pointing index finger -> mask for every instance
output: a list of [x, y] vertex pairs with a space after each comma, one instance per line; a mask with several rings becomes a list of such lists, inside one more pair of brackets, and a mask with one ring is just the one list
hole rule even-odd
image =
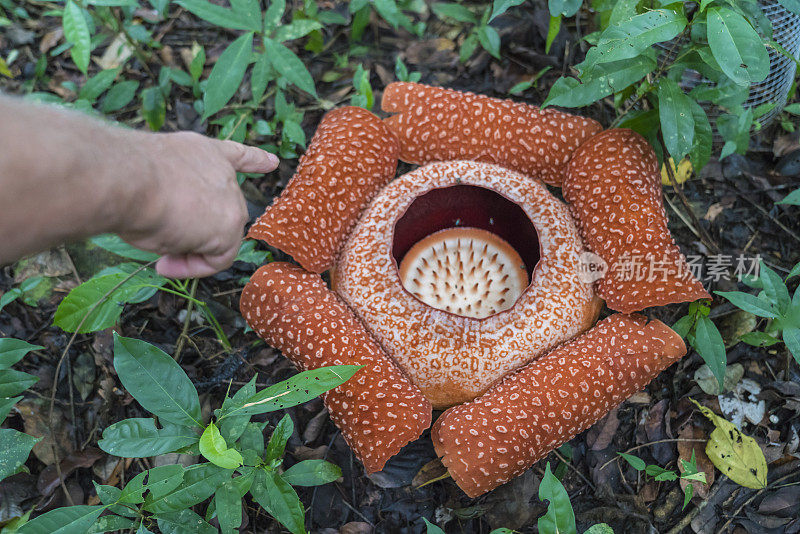
[[249, 146], [229, 140], [220, 141], [220, 146], [224, 155], [230, 162], [237, 172], [256, 173], [265, 173], [273, 171], [277, 167], [279, 160], [276, 155], [256, 147]]

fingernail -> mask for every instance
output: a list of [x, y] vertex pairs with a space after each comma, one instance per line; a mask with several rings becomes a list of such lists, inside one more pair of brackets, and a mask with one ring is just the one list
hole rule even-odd
[[272, 153], [268, 153], [271, 164], [276, 167], [279, 163], [280, 160], [279, 159], [276, 155]]

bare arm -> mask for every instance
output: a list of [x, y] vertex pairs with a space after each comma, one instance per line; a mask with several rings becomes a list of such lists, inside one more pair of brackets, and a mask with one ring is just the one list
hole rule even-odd
[[0, 95], [0, 266], [27, 254], [48, 248], [60, 243], [106, 232], [116, 232], [134, 246], [163, 255], [156, 267], [165, 276], [182, 277], [207, 276], [230, 266], [238, 249], [247, 215], [245, 203], [235, 178], [235, 172], [271, 172], [277, 165], [277, 157], [264, 151], [229, 141], [220, 141], [192, 133], [155, 134], [123, 129], [83, 115], [55, 108], [31, 104]]

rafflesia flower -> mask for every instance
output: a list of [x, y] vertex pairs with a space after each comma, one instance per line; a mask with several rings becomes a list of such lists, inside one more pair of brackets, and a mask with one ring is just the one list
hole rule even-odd
[[[434, 447], [457, 484], [470, 496], [480, 495], [520, 474], [547, 453], [584, 430], [686, 353], [682, 338], [663, 323], [630, 313], [650, 307], [708, 297], [669, 234], [655, 152], [641, 136], [626, 129], [603, 130], [598, 122], [550, 109], [417, 84], [393, 83], [384, 92], [382, 110], [395, 114], [383, 121], [362, 108], [346, 107], [325, 115], [291, 182], [247, 234], [289, 253], [299, 265], [275, 262], [258, 269], [241, 295], [242, 314], [257, 333], [302, 369], [341, 364], [361, 364], [366, 367], [324, 398], [331, 416], [368, 473], [382, 469], [387, 460], [431, 425], [432, 409], [446, 409], [431, 429]], [[423, 166], [394, 180], [398, 159]], [[603, 303], [617, 313], [595, 324]], [[550, 193], [544, 183], [561, 188], [568, 206]], [[331, 290], [319, 276], [330, 270]]]

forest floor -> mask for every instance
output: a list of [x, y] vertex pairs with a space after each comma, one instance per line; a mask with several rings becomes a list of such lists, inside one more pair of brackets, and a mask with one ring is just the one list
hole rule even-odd
[[[619, 533], [682, 532], [799, 533], [800, 484], [757, 491], [741, 487], [715, 471], [701, 448], [711, 428], [689, 401], [690, 397], [720, 412], [718, 396], [704, 393], [694, 378], [703, 361], [694, 351], [594, 426], [570, 442], [571, 452], [554, 452], [519, 478], [477, 499], [469, 499], [449, 478], [418, 487], [442, 473], [428, 433], [404, 449], [381, 473], [367, 477], [318, 400], [287, 410], [296, 424], [287, 449], [289, 459], [325, 458], [342, 467], [342, 480], [315, 488], [300, 488], [300, 498], [307, 507], [307, 527], [313, 532], [368, 533], [417, 533], [426, 530], [421, 517], [446, 526], [448, 532], [482, 533], [498, 527], [537, 533], [536, 520], [547, 507], [536, 495], [546, 461], [556, 467], [572, 453], [562, 477], [581, 527], [605, 521]], [[15, 337], [46, 347], [25, 359], [22, 369], [41, 378], [5, 424], [44, 438], [26, 463], [30, 471], [0, 482], [0, 522], [36, 503], [40, 512], [68, 504], [53, 464], [52, 445], [59, 449], [64, 486], [75, 504], [97, 502], [91, 480], [113, 485], [150, 466], [149, 460], [124, 461], [98, 450], [97, 441], [105, 427], [124, 418], [146, 415], [121, 388], [112, 365], [112, 329], [72, 337], [52, 324], [55, 308], [69, 290], [110, 263], [121, 261], [79, 242], [0, 269], [0, 296], [30, 276], [43, 275], [53, 280], [52, 288], [34, 307], [17, 300], [0, 311], [0, 337]], [[543, 52], [548, 17], [544, 3], [530, 1], [495, 21], [502, 40], [502, 60], [480, 49], [463, 64], [458, 55], [463, 32], [430, 16], [422, 38], [392, 27], [374, 14], [354, 56], [345, 26], [326, 36], [326, 49], [318, 54], [294, 47], [314, 77], [320, 97], [340, 106], [352, 96], [352, 75], [359, 62], [368, 70], [378, 103], [382, 88], [393, 81], [397, 56], [426, 83], [506, 98], [512, 86], [549, 67], [534, 86], [513, 99], [541, 104], [554, 80], [582, 58], [577, 36], [589, 28], [564, 27], [548, 55]], [[749, 262], [759, 256], [783, 276], [800, 260], [800, 218], [796, 207], [774, 204], [797, 187], [800, 170], [799, 138], [774, 123], [753, 137], [749, 154], [713, 162], [682, 186], [683, 201], [671, 185], [664, 188], [672, 233], [685, 255], [700, 257], [705, 271], [701, 279], [708, 290], [736, 290], [733, 274], [740, 257]], [[238, 261], [231, 269], [198, 282], [197, 297], [209, 303], [235, 350], [226, 355], [209, 328], [186, 317], [187, 301], [161, 291], [145, 302], [126, 306], [115, 331], [146, 340], [172, 355], [180, 343], [179, 363], [196, 384], [206, 413], [219, 405], [230, 382], [243, 386], [256, 372], [262, 385], [285, 379], [295, 372], [289, 362], [246, 330], [237, 307], [242, 278], [249, 276], [256, 266]], [[761, 420], [744, 422], [744, 430], [760, 442], [769, 463], [770, 481], [799, 482], [800, 379], [784, 348], [757, 348], [732, 341], [755, 326], [754, 318], [715, 298], [710, 315], [728, 342], [728, 365], [737, 367], [754, 393], [738, 392], [744, 407], [753, 405]], [[125, 67], [144, 82], [160, 65], [180, 64], [183, 50], [198, 42], [207, 48], [207, 70], [237, 33], [212, 28], [176, 6], [153, 29], [163, 46], [148, 68], [137, 60]], [[58, 40], [59, 19], [41, 14], [52, 5], [33, 1], [25, 5], [32, 17], [0, 30], [0, 56], [19, 49], [13, 78], [0, 78], [0, 90], [19, 94], [34, 72], [36, 59]], [[679, 458], [688, 459], [693, 444], [710, 484], [700, 487], [685, 509], [679, 481], [654, 482], [620, 461], [617, 452], [633, 452], [649, 463], [676, 470]], [[258, 215], [292, 176], [298, 160], [284, 158], [277, 172], [249, 181], [245, 189], [253, 216]], [[164, 131], [190, 128], [202, 133], [216, 132], [217, 127], [200, 120], [188, 91], [176, 87], [169, 96]], [[48, 85], [35, 90], [54, 92], [67, 101], [76, 97], [62, 82], [83, 80], [66, 53], [47, 59]], [[306, 112], [301, 125], [309, 140], [325, 109], [310, 99], [296, 94], [295, 103]], [[282, 527], [251, 502], [245, 532], [280, 532]], [[608, 126], [615, 116], [612, 102], [605, 101], [580, 111]], [[685, 314], [688, 305], [673, 305], [648, 312], [670, 324]], [[114, 117], [136, 127], [144, 127], [137, 109], [129, 108]], [[274, 112], [270, 101], [255, 117], [269, 119]], [[709, 244], [699, 240], [697, 223], [711, 239]], [[60, 376], [54, 376], [60, 356], [67, 349]], [[284, 413], [276, 411], [268, 417], [273, 426]], [[49, 418], [51, 394], [56, 400]]]

